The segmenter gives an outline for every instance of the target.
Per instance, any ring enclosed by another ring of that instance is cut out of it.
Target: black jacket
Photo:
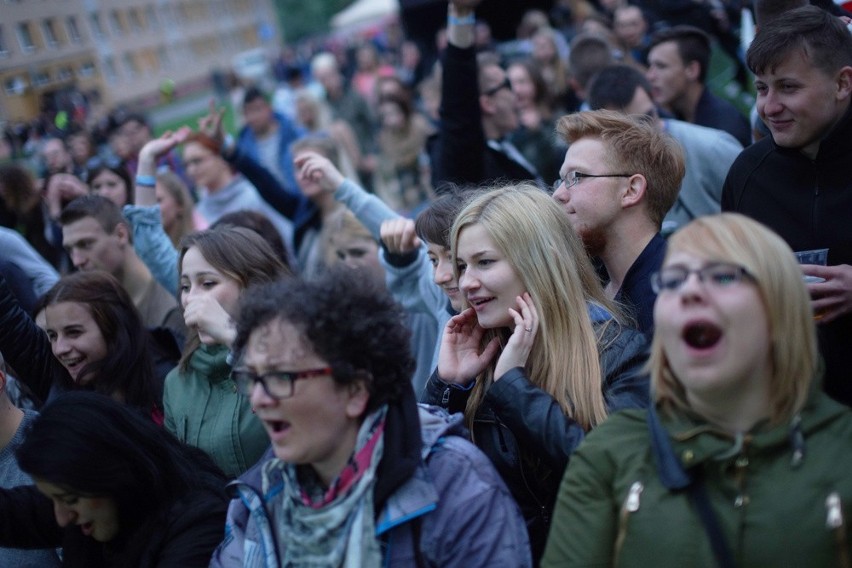
[[[580,425],[566,416],[553,397],[532,384],[522,367],[511,370],[491,386],[474,419],[473,440],[492,461],[518,503],[525,518],[536,563],[543,552],[555,499],[563,474],[571,455],[584,439],[586,433]],[[602,388],[609,413],[626,408],[643,408],[649,405],[649,381],[643,369],[649,353],[648,339],[642,333],[611,322],[595,324],[599,334],[600,358],[603,374]],[[440,380],[436,371],[427,384],[423,401],[445,407],[451,412],[463,412],[470,392],[450,386]]]
[[[432,177],[433,187],[439,188],[448,182],[460,185],[476,185],[495,182],[499,180],[506,182],[535,181],[538,174],[529,170],[502,152],[489,147],[483,131],[479,103],[478,72],[475,48],[460,48],[448,44],[442,60],[443,70],[441,113],[441,121],[436,148],[432,150],[434,160]]]
[[[849,168],[852,163],[852,105],[831,133],[821,141],[816,158],[812,160],[796,149],[778,147],[770,136],[745,149],[731,167],[724,185],[721,204],[723,211],[742,213],[764,224],[779,234],[794,251],[828,248],[828,265],[852,264],[852,178]],[[852,315],[846,315],[830,323],[818,326],[820,350],[825,362],[824,388],[829,395],[841,402],[852,406],[852,382],[849,378],[849,346],[852,339]]]
[[[33,486],[22,486],[11,489],[0,489],[0,546],[20,548],[63,548],[63,566],[92,568],[109,567],[154,567],[161,568],[206,567],[215,548],[223,538],[228,501],[224,490],[196,489],[145,521],[129,535],[119,534],[114,541],[103,545],[82,534],[79,527],[73,524],[60,528],[54,518],[52,501]]]

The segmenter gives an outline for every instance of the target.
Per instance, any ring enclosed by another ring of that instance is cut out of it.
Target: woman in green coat
[[[272,281],[289,273],[267,242],[253,231],[243,228],[224,226],[219,228],[191,234],[182,240],[179,260],[180,280],[180,299],[189,336],[180,365],[166,377],[164,393],[165,427],[182,441],[204,450],[229,477],[235,478],[252,466],[268,447],[268,439],[262,425],[252,411],[248,397],[239,394],[231,377],[230,347],[236,335],[233,319],[236,314],[240,293],[250,285]]]
[[[658,294],[650,369],[655,406],[649,410],[616,413],[591,433],[572,459],[561,486],[542,566],[767,567],[850,566],[850,536],[845,514],[852,502],[852,413],[820,392],[814,314],[803,276],[809,267],[798,265],[792,252],[778,236],[756,222],[734,213],[697,219],[671,237],[663,267],[651,280]],[[809,284],[816,295],[820,284]]]

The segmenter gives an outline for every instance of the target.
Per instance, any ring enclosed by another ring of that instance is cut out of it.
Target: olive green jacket
[[[175,367],[166,378],[164,392],[165,428],[183,442],[204,450],[229,477],[235,478],[254,465],[269,445],[269,440],[262,424],[252,412],[249,399],[236,391],[236,385],[230,377],[231,368],[227,361],[228,351],[227,347],[201,345],[191,356],[188,370],[185,374]]]
[[[851,553],[848,515],[852,504],[852,411],[815,391],[800,414],[789,423],[771,428],[764,424],[738,439],[711,426],[695,416],[661,414],[661,422],[684,469],[703,476],[706,492],[738,567],[821,567],[847,566]],[[571,460],[561,486],[542,566],[591,567],[711,568],[716,566],[708,536],[685,491],[673,492],[663,487],[652,455],[645,410],[627,410],[616,414],[592,431]]]

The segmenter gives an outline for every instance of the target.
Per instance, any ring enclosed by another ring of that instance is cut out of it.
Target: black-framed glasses
[[[628,178],[635,174],[626,174],[622,173],[616,174],[589,174],[573,171],[568,173],[565,177],[561,177],[553,182],[552,188],[555,192],[564,182],[566,189],[573,187],[583,178],[597,178],[620,177]]]
[[[652,289],[658,294],[665,292],[675,292],[681,289],[691,274],[695,274],[701,282],[715,289],[720,289],[732,286],[745,280],[755,281],[754,276],[743,267],[737,264],[718,262],[706,265],[699,269],[691,269],[677,265],[664,268],[652,275],[651,280]]]
[[[488,96],[492,96],[504,88],[512,91],[512,85],[507,75],[500,83],[493,87],[484,91],[484,94]]]
[[[238,392],[246,396],[251,396],[255,384],[259,382],[268,396],[276,400],[292,397],[296,380],[332,375],[333,371],[331,367],[320,368],[301,371],[272,371],[262,374],[257,374],[246,369],[234,369],[231,373],[231,378],[235,382]]]

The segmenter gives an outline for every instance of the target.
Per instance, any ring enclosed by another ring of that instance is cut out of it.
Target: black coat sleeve
[[[55,381],[67,379],[67,375],[53,356],[49,340],[45,332],[38,327],[30,316],[23,310],[8,286],[4,278],[0,274],[0,349],[6,361],[17,374],[17,378],[29,387],[33,394],[43,402],[47,399],[49,392]]]
[[[51,500],[40,492],[36,487],[30,485],[6,489],[0,488],[0,546],[14,548],[34,549],[41,548],[55,548],[62,545],[63,532],[56,521]]]

